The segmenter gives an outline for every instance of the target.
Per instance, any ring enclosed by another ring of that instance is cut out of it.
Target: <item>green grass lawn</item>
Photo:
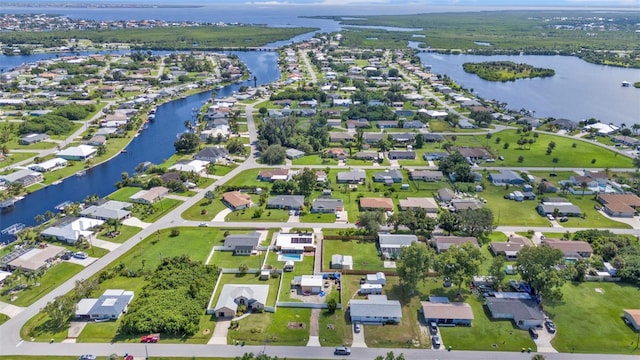
[[[143,207],[134,207],[133,215],[140,219],[142,221],[151,223],[161,218],[170,212],[175,208],[180,205],[183,201],[169,198],[165,198],[153,204],[154,212],[150,213],[145,213]]]
[[[24,152],[12,152],[14,153],[9,153],[6,157],[4,161],[0,162],[1,167],[5,167],[24,160],[39,155],[36,153]]]
[[[348,345],[352,344],[352,338],[353,334],[350,325],[346,311],[340,310],[336,310],[333,314],[325,310],[321,310],[319,318],[319,338],[321,346],[335,346]]]
[[[141,190],[143,189],[136,187],[123,187],[112,193],[106,197],[112,200],[127,202],[130,202],[130,197]]]
[[[5,295],[0,298],[0,300],[18,306],[28,306],[82,270],[84,267],[80,265],[67,262],[61,262],[51,268],[40,278],[36,281],[41,285],[37,286],[33,286],[32,283],[29,288],[13,295]],[[15,297],[15,301],[11,301],[12,297]]]
[[[235,284],[239,285],[244,284],[269,285],[269,291],[266,306],[275,306],[277,296],[279,287],[280,277],[272,277],[268,280],[259,280],[259,274],[221,274],[221,279],[214,295],[214,301],[211,303],[215,306],[218,300],[218,297],[221,292],[224,285],[227,284]]]
[[[230,345],[236,340],[243,342],[249,345],[278,345],[303,346],[307,343],[309,336],[309,324],[311,309],[289,308],[279,307],[275,313],[268,313],[252,314],[245,318],[239,321],[239,329],[229,330],[227,341]],[[300,328],[290,329],[289,324],[302,323],[304,327]]]
[[[258,218],[253,217],[257,207],[252,207],[252,208],[235,211],[226,216],[225,221],[250,222],[286,222],[289,217],[289,210],[269,209],[263,209],[262,215]]]
[[[0,314],[0,325],[4,323],[5,322],[10,319],[7,315],[3,314]]]
[[[546,217],[540,216],[536,209],[539,203],[536,201],[525,201],[519,202],[502,198],[504,195],[518,188],[511,187],[507,190],[502,186],[488,185],[483,192],[478,194],[479,197],[485,198],[488,202],[484,205],[493,211],[494,221],[497,225],[532,226],[549,226],[550,224]]]
[[[210,221],[221,211],[227,208],[218,197],[210,202],[208,199],[204,199],[195,204],[180,215],[186,220],[203,221]]]
[[[336,215],[333,213],[306,213],[306,214],[300,217],[300,222],[307,223],[334,223],[336,219]]]
[[[292,160],[292,165],[327,165],[325,166],[334,165],[338,165],[338,160],[329,158],[324,158],[317,154],[315,155],[310,155],[304,156],[300,158]]]
[[[106,234],[112,231],[112,228],[107,229],[97,235],[97,238],[107,241],[118,243],[123,243],[135,235],[142,230],[141,228],[125,225],[121,225],[117,228],[120,234],[114,237],[108,237]]]
[[[266,191],[270,191],[269,190],[271,186],[268,182],[262,182],[257,180],[258,174],[261,169],[252,169],[243,171],[235,176],[230,180],[229,179],[228,184],[232,184],[239,187],[247,187],[254,186],[262,188]]]
[[[613,353],[640,356],[640,350],[636,343],[638,335],[622,321],[623,309],[631,309],[638,308],[640,296],[640,288],[628,284],[618,283],[591,282],[578,284],[568,283],[562,288],[563,300],[558,302],[544,302],[544,309],[556,323],[557,332],[552,343],[557,350],[561,352],[592,353]],[[601,289],[602,293],[596,292],[596,289]]]
[[[237,167],[236,165],[215,165],[213,175],[219,176],[223,176],[227,174]],[[215,181],[214,179],[201,177],[199,183],[198,182],[198,187],[203,188],[205,188],[211,184]]]
[[[594,209],[594,205],[598,204],[594,199],[594,195],[578,195],[566,194],[567,199],[580,208],[585,215],[585,218],[577,217],[568,217],[568,221],[560,224],[565,227],[603,228],[631,228],[630,225],[607,218],[599,212]]]
[[[259,269],[262,267],[262,263],[264,259],[265,253],[257,255],[249,255],[251,256],[243,255],[234,255],[232,251],[215,251],[213,255],[209,264],[217,266],[221,268],[236,269],[242,264],[246,264],[249,268],[254,269]]]
[[[323,269],[328,271],[330,264],[332,254],[351,255],[353,258],[353,270],[366,270],[375,271],[384,270],[383,262],[380,257],[375,242],[371,241],[365,241],[349,240],[345,241],[341,240],[325,240],[322,242],[323,248]]]

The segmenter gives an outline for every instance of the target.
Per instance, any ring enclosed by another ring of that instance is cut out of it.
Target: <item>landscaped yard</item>
[[[341,240],[328,240],[324,239],[322,243],[323,247],[323,270],[328,271],[330,270],[330,263],[332,254],[351,255],[353,258],[353,270],[369,270],[373,272],[377,271],[384,270],[384,264],[380,257],[375,241]]]
[[[275,313],[266,313],[252,314],[238,321],[239,327],[228,332],[227,341],[228,344],[233,344],[236,340],[249,345],[277,345],[304,346],[308,342],[309,336],[309,324],[311,309],[291,308],[279,307]]]
[[[613,353],[640,356],[640,349],[637,345],[638,335],[622,321],[623,309],[637,309],[640,304],[640,288],[632,285],[620,283],[590,282],[581,284],[568,283],[562,288],[563,300],[558,302],[544,302],[544,309],[555,322],[557,331],[552,343],[557,350],[561,352],[592,353]]]
[[[186,220],[203,221],[210,221],[221,211],[227,208],[220,199],[216,198],[210,202],[208,199],[204,199],[195,204],[180,215]]]
[[[125,225],[121,225],[117,228],[120,234],[114,237],[107,236],[107,233],[114,231],[112,228],[108,228],[104,231],[98,234],[96,238],[108,241],[118,243],[123,243],[129,239],[142,230],[141,228]]]
[[[338,163],[337,159],[329,158],[324,158],[317,154],[315,155],[310,155],[304,156],[300,158],[292,160],[292,165],[327,165],[325,166],[333,165],[337,165]]]
[[[8,294],[0,297],[0,301],[6,302],[18,306],[27,306],[31,304],[79,272],[85,268],[81,265],[75,264],[64,261],[52,267],[40,278],[36,280],[39,285],[35,286],[31,282],[29,288],[13,295]],[[15,300],[11,301],[13,297]]]

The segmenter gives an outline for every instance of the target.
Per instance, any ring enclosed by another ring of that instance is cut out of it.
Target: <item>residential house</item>
[[[397,169],[392,169],[394,170],[389,170],[381,172],[377,172],[373,174],[373,182],[382,182],[388,185],[395,183],[399,183],[403,181],[403,174],[401,170]]]
[[[438,200],[439,200],[443,202],[449,202],[455,198],[455,192],[452,190],[448,188],[443,188],[438,190],[437,196]]]
[[[319,294],[323,288],[324,280],[322,275],[304,275],[300,276],[295,276],[290,285],[293,287],[299,287],[302,294],[307,294],[312,295]]]
[[[354,133],[342,132],[330,132],[329,135],[330,142],[339,142],[337,143],[344,141],[353,141],[354,137]],[[339,124],[335,125],[331,125],[339,128],[340,124]]]
[[[298,173],[287,169],[283,168],[281,169],[268,169],[260,170],[258,176],[258,180],[261,181],[272,182],[276,180],[282,180],[287,181],[292,180],[290,179]]]
[[[633,147],[636,148],[640,145],[640,140],[632,137],[620,135],[616,135],[618,136],[614,136],[611,138],[614,143],[620,144]]]
[[[429,118],[434,119],[442,119],[446,118],[448,114],[446,111],[434,110],[428,110],[425,112]]]
[[[531,246],[531,241],[526,238],[518,236],[510,236],[507,242],[491,242],[489,246],[495,256],[501,255],[505,256],[507,260],[512,261],[517,260],[517,256],[520,251],[526,247]]]
[[[20,269],[24,272],[31,272],[45,269],[51,266],[57,258],[69,250],[63,247],[47,244],[44,248],[39,247],[28,250],[12,260],[9,261],[6,265],[8,269]]]
[[[559,190],[557,186],[552,183],[548,181],[541,181],[539,187],[542,186],[544,190],[545,193],[555,193]]]
[[[386,121],[380,120],[382,121],[377,121],[376,126],[381,129],[398,128],[398,121]]]
[[[329,148],[324,150],[323,151],[323,157],[331,158],[335,158],[339,160],[344,160],[347,158],[348,154],[344,149],[340,148]]]
[[[95,219],[84,217],[79,218],[67,217],[58,221],[56,224],[41,231],[41,235],[45,237],[50,237],[60,241],[63,241],[69,244],[74,244],[82,238],[89,240],[93,237],[95,232],[94,229],[104,223],[106,221],[99,219]]]
[[[419,241],[416,235],[410,234],[398,234],[378,233],[378,246],[381,253],[385,258],[394,258],[399,256],[403,247],[408,247],[415,242]]]
[[[387,156],[389,160],[414,160],[416,157],[416,153],[413,151],[396,150],[392,150],[388,152]]]
[[[356,169],[346,172],[341,172],[337,173],[336,178],[337,183],[344,183],[355,184],[364,183],[366,176],[366,172],[362,169]]]
[[[363,134],[363,139],[365,143],[370,144],[374,144],[378,142],[384,138],[385,134],[383,133],[377,133],[367,132]]]
[[[415,139],[416,134],[412,133],[399,133],[395,132],[393,133],[389,133],[388,136],[390,136],[392,141],[400,143],[409,143],[414,141]]]
[[[473,198],[465,198],[463,199],[455,199],[451,200],[451,205],[450,210],[458,213],[465,210],[472,209],[480,209],[484,204],[477,199]]]
[[[603,205],[603,211],[610,216],[615,217],[633,217],[637,212],[640,205],[640,197],[631,193],[625,194],[598,194],[597,201]]]
[[[24,145],[29,145],[50,139],[49,135],[45,134],[32,133],[23,136],[18,140],[19,144]]]
[[[571,131],[577,128],[579,124],[575,121],[570,120],[566,119],[557,119],[550,122],[549,123],[549,124],[560,129]]]
[[[514,185],[520,185],[524,184],[525,180],[517,172],[510,170],[502,170],[498,173],[492,173],[488,176],[490,181],[495,185],[503,185],[507,184]]]
[[[456,148],[454,147],[451,151],[457,151],[464,157],[473,162],[478,162],[478,161],[491,159],[492,157],[491,153],[485,149],[480,147],[460,147]]]
[[[305,152],[296,149],[290,148],[286,150],[286,157],[291,160],[297,159],[302,157],[305,156]]]
[[[43,181],[43,175],[39,172],[34,171],[29,169],[22,169],[6,175],[0,175],[0,184],[9,184],[16,183],[26,187],[39,182]]]
[[[92,205],[84,209],[79,214],[84,217],[88,217],[96,219],[105,220],[105,221],[111,219],[123,220],[131,216],[131,211],[129,210],[132,206],[132,203],[110,200],[97,205]]]
[[[556,208],[557,210],[557,215],[564,216],[580,216],[582,213],[579,207],[573,204],[567,200],[563,198],[544,198],[537,208],[538,213],[543,216],[550,215],[556,215]]]
[[[248,208],[252,206],[252,200],[250,194],[242,193],[238,191],[230,191],[232,192],[227,192],[222,195],[222,200],[224,204],[234,211],[243,209]]]
[[[532,327],[536,328],[542,326],[545,319],[545,317],[542,311],[536,301],[529,299],[517,299],[493,297],[488,297],[486,304],[494,319],[512,319],[515,325],[522,329],[527,329]]]
[[[206,147],[194,155],[194,160],[197,160],[210,163],[215,163],[219,161],[223,160],[229,155],[228,151],[224,148],[218,147]]]
[[[173,165],[168,168],[168,170],[198,174],[205,174],[207,170],[209,163],[208,161],[198,160],[183,160],[177,162]]]
[[[360,151],[355,154],[354,158],[360,160],[376,160],[380,159],[379,154],[381,154],[376,151]]]
[[[224,242],[224,246],[234,253],[234,255],[251,255],[255,251],[256,251],[260,241],[261,234],[257,232],[252,232],[247,234],[231,234],[225,237]]]
[[[278,209],[297,210],[301,209],[304,205],[304,196],[300,195],[274,195],[269,198],[266,206],[267,208]]]
[[[640,309],[624,309],[624,318],[635,331],[640,331]]]
[[[330,267],[331,269],[342,270],[352,270],[353,268],[353,257],[350,255],[333,254],[331,258]]]
[[[363,210],[377,210],[392,211],[394,207],[393,204],[393,200],[390,198],[366,198],[364,197],[359,199],[360,208]]]
[[[75,318],[86,320],[117,320],[122,314],[126,313],[128,306],[134,297],[134,292],[121,289],[107,289],[98,299],[87,298],[81,299],[76,306],[75,313]]]
[[[311,209],[311,213],[335,213],[339,211],[343,211],[344,206],[343,205],[343,199],[319,198],[313,201]]]
[[[314,251],[316,247],[314,243],[314,233],[279,233],[276,238],[276,249],[282,253],[300,254],[306,251]]]
[[[161,200],[169,193],[169,189],[162,186],[154,187],[147,190],[141,190],[136,193],[129,198],[133,202],[138,203],[145,204],[149,205]]]
[[[68,163],[67,160],[60,158],[54,158],[36,164],[32,164],[28,166],[29,169],[35,171],[43,173],[44,172],[53,171],[62,168],[66,167]]]
[[[348,120],[346,121],[347,129],[354,130],[352,129],[363,128],[370,128],[371,126],[368,120],[364,119],[359,119],[357,120]]]
[[[593,250],[591,246],[588,242],[575,240],[571,241],[567,241],[558,239],[550,239],[548,238],[544,240],[544,245],[545,245],[551,248],[560,250],[563,254],[566,259],[584,259],[589,258],[593,254]]]
[[[378,272],[374,274],[367,274],[366,277],[366,283],[371,284],[379,285],[383,286],[386,285],[386,275],[382,272]]]
[[[452,246],[459,246],[468,243],[475,245],[477,247],[479,247],[478,240],[474,237],[447,236],[434,236],[432,242],[438,253],[445,251]]]
[[[99,147],[99,146],[103,146],[107,143],[107,139],[106,136],[102,135],[97,135],[97,134],[93,136],[87,141],[87,145]]]
[[[96,155],[97,151],[95,147],[87,145],[78,145],[80,146],[75,146],[64,149],[58,152],[55,156],[62,158],[66,160],[75,161],[84,161]]]
[[[322,183],[326,183],[328,179],[327,174],[325,171],[316,171],[316,181]]]
[[[432,170],[414,170],[409,172],[410,178],[415,181],[421,181],[430,182],[441,181],[443,177],[442,171]]]
[[[423,133],[422,136],[425,142],[433,143],[434,142],[441,142],[445,139],[444,138],[441,134],[427,133]]]
[[[474,316],[471,306],[469,304],[462,302],[441,302],[421,301],[421,312],[426,324],[427,323],[434,322],[438,324],[447,326],[456,325],[471,326]]]
[[[401,126],[405,129],[421,129],[425,126],[421,121],[417,120],[410,120],[408,121],[404,121],[403,126]]]
[[[253,285],[245,284],[241,285],[231,284],[225,284],[222,289],[219,296],[213,312],[218,319],[233,318],[236,314],[237,308],[241,305],[254,312],[259,312],[263,311],[268,297],[269,289],[269,285]]]
[[[400,303],[398,300],[389,300],[386,295],[369,295],[366,300],[356,299],[349,300],[349,314],[352,323],[375,324],[396,323],[394,324],[400,323],[402,316],[402,311]]]
[[[363,283],[362,285],[361,283],[358,292],[359,295],[381,295],[383,292],[383,286],[379,284],[375,284]]]
[[[406,199],[399,199],[399,206],[400,210],[419,209],[423,209],[429,214],[434,214],[434,215],[438,213],[439,208],[436,202],[433,198],[426,197],[420,198],[409,197]]]

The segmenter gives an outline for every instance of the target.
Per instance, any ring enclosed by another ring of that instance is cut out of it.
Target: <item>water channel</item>
[[[127,152],[118,155],[109,161],[92,168],[83,176],[71,176],[58,185],[51,185],[26,196],[23,200],[17,202],[14,210],[0,213],[0,230],[16,223],[35,224],[34,217],[54,208],[58,204],[67,201],[81,201],[89,194],[97,194],[102,197],[116,190],[115,183],[121,180],[122,172],[132,173],[138,164],[147,161],[157,164],[167,159],[175,153],[173,144],[177,135],[185,130],[184,121],[192,118],[193,109],[199,109],[212,95],[210,91],[169,102],[158,107],[155,120],[127,145]],[[277,65],[278,55],[274,52],[233,52],[246,64],[252,76],[256,76],[259,85],[272,82],[280,78],[280,73]],[[229,96],[242,85],[253,85],[253,80],[240,84],[232,84],[216,91],[216,97]],[[23,57],[23,62],[36,61],[27,57]]]

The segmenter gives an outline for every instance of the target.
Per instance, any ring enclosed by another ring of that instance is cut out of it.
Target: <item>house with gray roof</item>
[[[524,184],[525,180],[516,172],[512,170],[502,170],[498,173],[492,173],[488,175],[489,180],[491,180],[494,185],[502,185],[506,184],[515,185],[520,185]]]
[[[437,196],[438,200],[445,202],[448,202],[452,200],[455,196],[455,195],[454,191],[448,188],[443,188],[438,190]]]
[[[224,246],[230,250],[233,251],[234,255],[251,255],[257,248],[259,244],[260,240],[260,233],[256,232],[245,234],[231,234],[225,237]]]
[[[361,169],[356,169],[346,172],[340,172],[336,174],[336,179],[338,183],[343,183],[356,184],[364,182],[366,178],[366,172]]]
[[[110,200],[97,205],[93,205],[81,211],[79,215],[86,217],[104,220],[115,219],[122,220],[130,217],[131,213],[129,209],[133,206],[131,203],[112,200]]]
[[[416,154],[414,151],[396,150],[391,150],[393,151],[389,151],[387,156],[389,160],[413,160],[416,158]]]
[[[528,299],[514,299],[494,297],[487,297],[487,307],[494,319],[512,319],[515,325],[522,329],[527,329],[531,327],[542,327],[544,320],[544,315],[536,301]]]
[[[380,251],[382,255],[388,258],[395,257],[399,256],[402,248],[411,246],[411,244],[418,241],[417,236],[412,234],[382,234],[378,234],[378,243]]]
[[[194,160],[198,160],[205,161],[212,163],[225,159],[229,155],[228,151],[224,148],[218,147],[208,147],[203,149],[194,155]]]
[[[30,134],[25,135],[18,140],[19,144],[24,145],[29,145],[43,141],[47,140],[49,139],[49,135],[45,134],[32,133]]]
[[[402,316],[402,311],[400,303],[398,300],[389,300],[386,295],[368,295],[367,300],[355,299],[350,300],[349,305],[349,310],[351,321],[352,323],[375,324],[396,323],[400,323]]]
[[[304,205],[304,196],[300,195],[276,195],[270,197],[267,202],[267,208],[283,209],[296,210],[301,209]]]
[[[251,285],[247,284],[243,285],[229,284],[225,284],[222,289],[215,306],[213,312],[217,318],[232,318],[236,315],[236,311],[239,305],[245,305],[249,311],[257,312],[263,310],[268,297],[269,285]],[[211,313],[209,308],[206,313]]]
[[[286,150],[286,156],[287,158],[292,160],[300,158],[304,156],[305,156],[305,152],[292,148],[290,148]]]
[[[374,182],[381,182],[390,185],[394,183],[399,183],[403,181],[403,174],[401,170],[397,169],[392,170],[380,172],[373,173],[373,178]]]
[[[384,133],[379,133],[365,132],[363,135],[363,140],[368,144],[373,144],[383,139],[385,135]]]
[[[470,243],[479,248],[478,240],[474,237],[470,237],[448,236],[434,236],[432,241],[435,248],[438,253],[445,251],[452,246],[460,246],[466,243]]]
[[[342,211],[344,207],[342,199],[322,198],[317,198],[313,203],[311,209],[311,213],[335,213],[338,211]]]
[[[108,289],[97,299],[86,298],[80,300],[76,306],[75,313],[76,318],[88,320],[116,320],[124,313],[125,313],[129,304],[132,300],[134,296],[134,292],[120,289]]]
[[[411,179],[415,181],[419,180],[421,181],[430,182],[441,181],[443,177],[442,171],[434,170],[414,170],[409,173]]]

